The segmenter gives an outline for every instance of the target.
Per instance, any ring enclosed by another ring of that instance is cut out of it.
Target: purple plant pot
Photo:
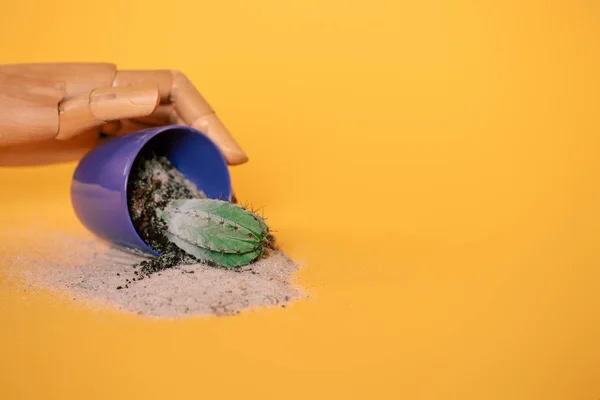
[[[163,155],[188,179],[192,182],[210,198],[232,201],[232,187],[227,163],[219,149],[209,138],[199,131],[189,127],[173,125],[146,129],[112,139],[94,149],[81,159],[72,178],[71,199],[74,210],[78,218],[85,227],[98,237],[124,247],[137,250],[157,256],[161,255],[149,246],[140,236],[133,224],[128,205],[128,180],[133,163],[142,150],[152,149],[158,155]]]

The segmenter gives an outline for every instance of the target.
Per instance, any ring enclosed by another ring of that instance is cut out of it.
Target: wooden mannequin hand
[[[65,161],[75,159],[99,142],[100,135],[121,135],[149,127],[174,124],[184,124],[200,130],[215,142],[230,165],[244,164],[248,158],[218,118],[214,111],[186,76],[178,71],[168,70],[140,71],[118,70],[114,64],[98,63],[43,63],[39,64],[17,64],[0,66],[0,164],[10,165]]]

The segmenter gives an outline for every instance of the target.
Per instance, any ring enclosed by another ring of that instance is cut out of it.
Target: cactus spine
[[[184,199],[171,201],[163,210],[158,212],[159,217],[165,225],[164,235],[178,247],[198,260],[212,263],[218,266],[235,268],[249,264],[261,257],[271,242],[270,230],[263,218],[258,215],[230,202],[210,199]]]

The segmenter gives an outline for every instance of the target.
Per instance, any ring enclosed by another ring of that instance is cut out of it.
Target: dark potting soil
[[[158,156],[152,152],[140,155],[132,167],[128,183],[129,208],[133,223],[142,239],[154,250],[162,255],[140,263],[140,274],[139,279],[159,271],[179,265],[194,263],[196,260],[168,240],[162,233],[165,227],[164,223],[158,218],[156,211],[165,207],[171,200],[187,198],[206,198],[207,196],[192,183],[183,176],[165,157]]]

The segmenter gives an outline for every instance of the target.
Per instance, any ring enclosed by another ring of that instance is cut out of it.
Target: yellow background
[[[561,1],[373,0],[365,2],[308,0],[298,1],[21,1],[4,2],[0,15],[0,63],[58,61],[110,61],[124,68],[179,68],[189,75],[251,157],[249,164],[231,169],[238,197],[263,206],[287,253],[304,265],[296,279],[313,297],[284,308],[260,309],[229,318],[201,318],[158,322],[112,312],[92,313],[76,302],[51,302],[51,294],[35,296],[0,286],[0,399],[40,399],[151,398],[237,399],[382,398],[413,399],[600,399],[599,133],[600,3],[592,0]],[[81,229],[70,208],[67,188],[74,164],[40,168],[0,169],[0,234],[5,241],[22,221],[38,216],[43,228],[64,222],[73,232]]]

